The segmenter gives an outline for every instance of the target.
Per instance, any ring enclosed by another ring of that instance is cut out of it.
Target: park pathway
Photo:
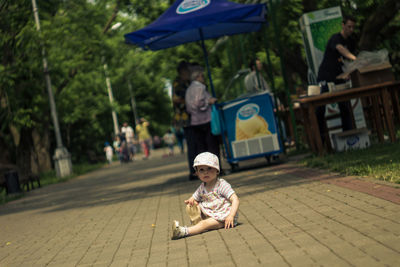
[[[171,223],[175,219],[188,224],[183,201],[190,196],[199,185],[199,181],[188,181],[185,156],[163,157],[155,155],[149,160],[141,160],[121,166],[117,163],[66,182],[34,190],[21,199],[0,206],[0,267],[25,266],[256,266],[400,266],[400,191],[394,186],[300,167],[292,161],[270,165],[258,164],[223,177],[230,182],[240,198],[239,227],[227,230],[211,231],[200,235],[178,240],[171,240]]]

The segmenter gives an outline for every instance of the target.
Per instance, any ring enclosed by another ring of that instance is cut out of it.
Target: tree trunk
[[[22,129],[20,133],[20,141],[18,146],[16,146],[16,165],[18,166],[20,179],[24,177],[28,177],[31,173],[31,150],[32,144],[31,133],[30,131],[26,129]]]
[[[11,160],[9,152],[9,147],[5,142],[5,141],[0,133],[0,152],[1,150],[0,157],[0,164],[11,164]]]
[[[52,169],[50,150],[50,146],[49,133],[48,129],[44,129],[44,131],[40,133],[35,128],[32,132],[32,139],[33,143],[32,152],[33,150],[32,157],[32,163],[35,163],[32,166],[32,172],[36,173],[36,174],[41,172],[48,171]]]
[[[388,0],[383,4],[366,20],[362,29],[359,44],[359,50],[372,50],[376,48],[377,38],[382,29],[389,24],[392,19],[399,13],[400,6],[400,2],[397,0]]]
[[[285,63],[289,70],[293,73],[297,73],[299,75],[302,84],[308,84],[307,73],[307,64],[302,56],[301,50],[304,48],[301,46],[297,46],[293,49],[289,50],[286,51],[285,59]],[[288,74],[288,78],[293,80],[293,76]]]

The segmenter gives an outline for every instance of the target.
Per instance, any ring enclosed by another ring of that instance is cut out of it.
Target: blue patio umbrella
[[[207,54],[204,44],[204,40],[229,35],[258,31],[262,25],[266,22],[266,8],[265,4],[240,4],[224,0],[177,0],[174,4],[155,21],[149,25],[139,30],[125,34],[125,41],[129,44],[137,45],[146,50],[160,50],[195,41],[201,41],[211,86],[213,96],[215,96]]]

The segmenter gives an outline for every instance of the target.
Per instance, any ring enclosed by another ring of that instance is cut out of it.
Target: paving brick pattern
[[[155,156],[151,159],[122,165],[116,164],[69,181],[32,191],[23,198],[9,203],[0,207],[0,266],[210,266],[400,266],[400,205],[399,189],[388,185],[299,167],[292,162],[246,169],[225,176],[240,197],[239,221],[240,225],[233,229],[213,231],[180,240],[170,240],[172,219],[188,224],[183,201],[191,195],[198,185],[199,181],[188,181],[184,155],[164,158]]]

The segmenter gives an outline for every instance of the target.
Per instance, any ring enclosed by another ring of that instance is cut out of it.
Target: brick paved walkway
[[[184,210],[183,200],[189,197],[198,185],[199,181],[188,181],[184,156],[179,156],[165,158],[157,157],[147,161],[140,161],[120,166],[116,165],[96,171],[67,182],[32,191],[25,197],[0,207],[0,266],[226,266],[398,266],[400,261],[400,202],[399,189],[380,183],[375,183],[299,167],[291,162],[275,165],[248,169],[225,176],[237,192],[240,199],[239,219],[240,225],[234,229],[213,231],[200,235],[174,241],[170,240],[172,219],[188,223]]]

